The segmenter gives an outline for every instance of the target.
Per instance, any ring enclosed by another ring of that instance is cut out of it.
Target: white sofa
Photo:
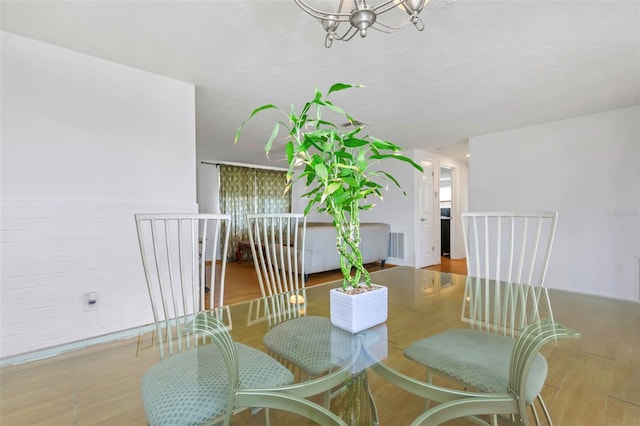
[[[340,268],[340,258],[336,246],[337,233],[331,223],[313,222],[307,222],[304,261],[305,266],[304,271],[306,275]],[[360,232],[361,239],[360,248],[362,253],[363,263],[381,262],[383,267],[387,257],[389,241],[390,225],[382,223],[361,223]]]

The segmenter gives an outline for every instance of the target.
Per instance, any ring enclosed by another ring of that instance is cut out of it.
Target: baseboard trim
[[[65,353],[83,349],[100,344],[109,343],[120,340],[130,339],[155,330],[155,323],[147,325],[90,338],[57,346],[55,346],[2,358],[0,358],[0,368],[8,366],[13,366],[35,361],[42,360],[60,355]]]

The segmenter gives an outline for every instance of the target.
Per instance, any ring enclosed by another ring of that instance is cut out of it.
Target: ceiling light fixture
[[[307,13],[315,18],[319,19],[326,32],[325,47],[330,48],[334,40],[350,41],[358,32],[361,37],[366,37],[368,29],[372,29],[386,33],[392,33],[403,27],[411,21],[420,32],[426,28],[418,15],[429,0],[342,0],[336,1],[337,7],[329,11],[322,11],[307,4],[310,0],[294,0],[297,5]],[[380,22],[380,15],[395,9],[400,9],[409,16],[397,26],[393,26]],[[351,25],[346,31],[340,34],[337,29],[342,22],[347,22]],[[347,9],[344,3],[353,4],[351,11],[342,11]]]

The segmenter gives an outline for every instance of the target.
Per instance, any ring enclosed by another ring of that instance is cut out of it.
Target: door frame
[[[434,265],[440,264],[440,256],[439,254],[441,249],[440,238],[439,186],[439,174],[440,161],[432,157],[420,157],[417,161],[421,166],[423,162],[430,162],[432,165],[432,188],[433,192],[431,195],[433,198],[432,219],[433,227],[432,236],[433,240],[431,244],[434,248],[434,252],[437,254]],[[415,185],[417,189],[415,199],[415,215],[416,219],[414,225],[414,234],[416,237],[414,240],[414,267],[418,268],[422,268],[422,257],[421,255],[423,246],[425,242],[422,237],[421,226],[422,188],[422,181],[423,174],[416,174]]]
[[[445,161],[440,163],[438,170],[439,172],[441,168],[449,169],[451,174],[451,200],[450,221],[449,252],[450,258],[454,259],[453,253],[458,253],[454,250],[457,248],[456,243],[457,238],[455,238],[456,234],[454,233],[459,222],[460,208],[457,196],[458,189],[457,184],[457,166],[456,166]],[[441,238],[437,241],[441,243]]]

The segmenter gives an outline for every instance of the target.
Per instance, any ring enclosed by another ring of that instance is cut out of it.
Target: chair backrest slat
[[[306,223],[306,218],[303,214],[285,213],[275,214],[248,214],[250,244],[255,268],[262,295],[265,299],[264,309],[270,327],[289,319],[305,315],[306,309],[305,279],[304,266]]]
[[[468,275],[537,286],[544,284],[556,228],[557,212],[509,212],[470,212],[462,214],[463,234],[467,261]]]
[[[304,288],[304,249],[306,229],[306,218],[303,214],[287,213],[280,213],[276,214],[251,214],[246,216],[249,223],[249,235],[251,250],[261,292],[263,297],[271,296]]]
[[[468,276],[461,316],[462,321],[469,322],[473,328],[515,337],[528,323],[539,320],[541,306],[546,305],[545,316],[553,317],[547,291],[543,286],[556,227],[557,212],[474,212],[462,214],[463,234],[467,258]]]
[[[197,313],[220,307],[224,304],[224,286],[230,222],[230,216],[219,214],[136,214],[135,217],[141,256],[155,323],[161,358],[175,354],[190,348],[197,344],[198,339],[193,332],[189,332],[187,325],[191,324]],[[217,266],[218,257],[221,267]]]
[[[553,318],[549,300],[548,292],[545,287],[536,287],[525,284],[511,283],[476,277],[467,277],[461,316],[461,320],[468,323],[474,329],[515,337],[526,325],[543,317]]]

